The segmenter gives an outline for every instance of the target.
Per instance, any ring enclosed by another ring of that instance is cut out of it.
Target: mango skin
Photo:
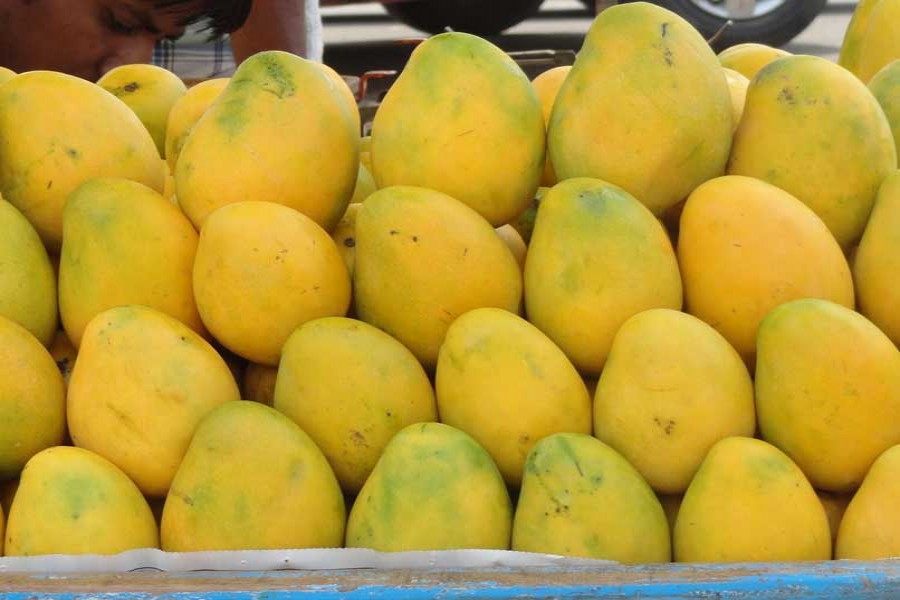
[[[759,324],[769,311],[784,302],[803,297],[819,297],[837,302],[848,307],[854,307],[854,291],[851,273],[843,253],[823,222],[809,208],[785,191],[757,179],[737,176],[725,176],[700,185],[689,197],[681,217],[677,252],[685,289],[686,311],[709,323],[725,337],[752,367],[756,351],[756,338]]]
[[[900,350],[872,323],[855,311],[824,300],[800,299],[782,305],[770,312],[760,326],[755,384],[758,421],[762,437],[780,448],[798,464],[817,489],[839,492],[851,491],[861,483],[868,469],[881,452],[900,442]]]
[[[350,204],[341,220],[332,232],[331,236],[347,268],[348,273],[352,277],[355,266],[356,244],[356,219],[360,208],[360,204]]]
[[[742,117],[746,101],[746,95],[749,84],[749,79],[740,73],[731,69],[723,68],[729,88],[732,106],[733,124],[733,130],[736,130]]]
[[[876,73],[868,83],[868,87],[885,113],[892,131],[896,147],[900,149],[900,58],[890,63]]]
[[[450,327],[439,354],[436,372],[436,395],[441,421],[468,433],[489,452],[509,485],[517,488],[521,483],[528,453],[544,437],[560,432],[591,433],[591,401],[580,375],[562,351],[541,331],[517,315],[494,307],[471,310],[457,318]]]
[[[0,259],[3,265],[0,271],[0,315],[16,322],[23,326],[43,344],[49,347],[57,328],[57,287],[56,276],[47,253],[37,233],[25,217],[14,206],[0,198],[0,230],[3,234],[0,238]]]
[[[144,494],[153,497],[165,495],[188,446],[196,426],[209,411],[222,403],[241,398],[235,380],[225,362],[203,338],[173,318],[147,307],[123,305],[100,313],[86,327],[76,364],[69,382],[67,403],[69,432],[75,445],[98,453],[117,465],[135,482]]]
[[[279,366],[274,397],[274,407],[289,417],[307,433],[322,450],[334,470],[342,488],[349,494],[356,494],[363,485],[391,438],[407,425],[437,420],[434,393],[427,375],[413,354],[399,342],[379,329],[355,319],[332,317],[310,321],[298,328],[286,342]],[[341,364],[341,377],[334,377],[333,367]]]
[[[868,27],[871,13],[882,0],[860,0],[854,11],[843,38],[837,63],[857,75],[858,72],[861,47]]]
[[[599,375],[608,354],[615,332],[632,315],[650,308],[680,309],[682,305],[682,285],[675,254],[666,231],[648,209],[622,189],[603,181],[587,178],[576,178],[563,181],[550,189],[542,199],[531,240],[525,267],[525,301],[529,320],[553,340],[583,374]]]
[[[17,207],[32,224],[51,253],[57,253],[61,243],[63,206],[69,193],[86,181],[98,177],[120,177],[134,180],[161,192],[164,186],[165,174],[152,138],[137,116],[123,103],[97,85],[76,77],[50,71],[33,71],[16,77],[0,89],[0,191],[5,199]]]
[[[49,352],[31,333],[15,322],[0,316],[0,441],[0,481],[16,477],[30,458],[43,449],[62,443],[65,434],[66,416],[66,394],[62,376]]]
[[[559,180],[580,177],[598,178],[625,189],[658,216],[685,198],[700,183],[723,173],[731,145],[732,123],[730,94],[724,75],[713,51],[693,26],[672,11],[644,2],[620,4],[603,11],[594,21],[573,66],[556,99],[547,132],[550,158]]]
[[[173,173],[182,148],[194,126],[227,85],[230,79],[226,77],[206,80],[198,83],[187,90],[174,104],[171,108],[166,125],[164,156],[170,171]]]
[[[346,514],[344,499],[331,468],[313,440],[288,418],[271,407],[248,401],[234,401],[223,404],[209,413],[200,423],[175,477],[164,506],[160,530],[162,548],[167,551],[286,549],[340,547],[343,539]]]
[[[455,318],[471,309],[488,306],[518,312],[522,294],[522,275],[513,255],[488,222],[465,204],[440,192],[407,186],[395,186],[381,189],[366,200],[357,214],[354,283],[355,308],[360,319],[382,329],[408,347],[428,370],[435,366],[440,346],[448,328]]]
[[[722,66],[740,73],[750,80],[764,67],[775,60],[792,55],[791,53],[781,49],[758,43],[742,43],[730,47],[721,51],[717,57]]]
[[[100,312],[121,305],[138,304],[154,308],[175,318],[200,334],[206,333],[193,296],[192,271],[199,237],[188,219],[170,202],[157,192],[141,184],[123,179],[99,178],[85,183],[70,195],[63,212],[64,231],[59,274],[59,303],[62,323],[70,340],[78,348],[86,325]]]
[[[122,471],[105,459],[85,449],[57,445],[36,454],[25,467],[7,522],[5,552],[6,556],[30,556],[46,554],[115,554],[136,548],[155,548],[159,546],[158,533],[155,520],[148,504],[135,485]]]
[[[17,73],[5,67],[0,67],[0,85],[10,80],[17,75]]]
[[[341,256],[329,234],[311,219],[296,210],[271,202],[246,201],[229,204],[210,215],[201,231],[193,272],[193,284],[196,301],[204,324],[217,340],[231,351],[253,362],[271,366],[277,365],[283,344],[294,330],[308,320],[326,316],[341,316],[346,314],[350,301],[350,278]]]
[[[900,0],[881,0],[871,10],[868,16],[867,23],[863,37],[860,43],[858,62],[856,73],[862,82],[868,83],[876,73],[891,62],[900,58],[900,41],[897,34],[897,24],[900,20]]]
[[[509,549],[512,524],[512,506],[507,489],[500,474],[488,453],[467,434],[442,423],[424,423],[407,426],[392,438],[353,504],[347,524],[346,546],[368,548],[385,552],[419,550],[483,549]]]
[[[495,229],[497,233],[507,246],[515,258],[520,269],[524,271],[524,266],[527,253],[527,248],[526,244],[517,230],[511,224],[507,224]]]
[[[286,52],[272,50],[258,53],[241,63],[217,99],[197,122],[182,149],[175,166],[175,184],[179,203],[196,228],[200,229],[214,210],[228,204],[249,200],[279,203],[299,211],[329,231],[337,224],[351,198],[357,177],[359,136],[356,120],[336,82],[314,62]]]
[[[183,81],[173,72],[153,64],[129,64],[116,67],[105,73],[97,82],[99,86],[116,96],[132,109],[150,133],[161,158],[165,158],[167,124],[170,112],[175,103],[184,95],[187,89]]]
[[[357,180],[350,203],[351,205],[363,202],[366,198],[377,190],[377,186],[373,177],[367,167],[361,163],[359,166]]]
[[[438,34],[418,45],[379,107],[372,124],[371,155],[372,173],[379,188],[398,185],[428,188],[450,195],[474,209],[495,227],[506,223],[524,210],[538,186],[544,164],[545,139],[540,100],[527,77],[508,55],[485,39],[459,32]]]
[[[666,515],[658,499],[638,471],[613,449],[587,434],[559,433],[546,437],[538,442],[529,454],[514,519],[512,550],[612,560],[627,564],[664,563],[671,559],[670,533]]]
[[[551,68],[540,74],[532,80],[532,84],[537,94],[541,104],[545,127],[549,126],[550,118],[555,100],[563,83],[571,70],[570,65]],[[549,153],[547,153],[540,185],[546,187],[551,187],[558,182],[556,174],[550,161]]]
[[[684,492],[710,448],[722,438],[733,436],[753,436],[756,425],[753,386],[747,369],[740,356],[716,330],[695,317],[669,309],[654,309],[637,314],[624,323],[615,336],[608,360],[600,377],[593,404],[594,434],[625,457],[657,492],[667,494]]]
[[[745,562],[830,560],[832,552],[828,520],[824,509],[815,492],[799,467],[777,448],[761,440],[744,437],[730,437],[717,442],[710,450],[684,496],[677,516],[673,540],[674,560],[678,562]]]
[[[877,458],[868,471],[860,487],[853,496],[845,510],[837,536],[835,551],[835,559],[873,560],[900,556],[900,522],[894,510],[900,501],[900,446],[896,445],[887,449]]]
[[[869,90],[846,70],[823,58],[811,56],[792,56],[773,62],[758,73],[748,88],[744,113],[735,135],[727,170],[728,175],[741,175],[759,178],[792,194],[812,209],[826,224],[841,246],[846,249],[859,239],[870,213],[880,183],[897,165],[897,152],[886,116]]]
[[[817,490],[816,493],[825,510],[828,519],[832,542],[832,547],[836,550],[837,537],[839,532],[841,522],[847,507],[853,496],[852,493],[839,494]]]
[[[885,179],[879,191],[875,206],[857,250],[853,265],[853,273],[858,299],[858,310],[875,324],[896,344],[900,347],[900,315],[896,309],[900,304],[900,283],[896,275],[900,270],[900,171],[896,171]]]

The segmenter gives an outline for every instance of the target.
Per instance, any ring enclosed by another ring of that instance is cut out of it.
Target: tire
[[[740,43],[755,42],[777,47],[786,43],[795,37],[811,23],[825,7],[827,0],[770,0],[758,2],[760,15],[751,17],[732,17],[733,24],[714,44],[716,51]],[[655,4],[662,6],[677,13],[693,24],[707,40],[717,33],[729,18],[727,9],[721,6],[724,2],[713,0],[650,0]],[[589,0],[582,0],[590,7],[594,4]]]
[[[443,32],[448,27],[455,31],[461,31],[483,36],[497,34],[535,14],[544,0],[416,0],[405,2],[393,2],[384,4],[386,11],[406,24],[422,31],[434,34]]]

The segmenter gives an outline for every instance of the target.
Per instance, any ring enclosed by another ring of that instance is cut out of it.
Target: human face
[[[183,33],[185,20],[197,6],[189,3],[166,9],[155,8],[153,0],[0,0],[0,65],[18,72],[34,70],[52,70],[64,72],[94,81],[110,69],[125,64],[150,62],[155,43],[164,38],[176,38]]]

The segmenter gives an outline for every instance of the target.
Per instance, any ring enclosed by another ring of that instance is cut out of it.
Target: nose
[[[100,73],[104,74],[114,68],[122,65],[151,62],[155,45],[158,37],[149,33],[123,38],[108,52],[99,65]]]

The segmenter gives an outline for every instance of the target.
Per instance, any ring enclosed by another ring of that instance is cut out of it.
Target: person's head
[[[61,71],[95,81],[106,71],[123,64],[150,62],[156,41],[180,36],[188,24],[202,22],[214,34],[228,33],[240,27],[248,15],[252,0],[0,0],[0,65],[18,72],[41,69]]]

